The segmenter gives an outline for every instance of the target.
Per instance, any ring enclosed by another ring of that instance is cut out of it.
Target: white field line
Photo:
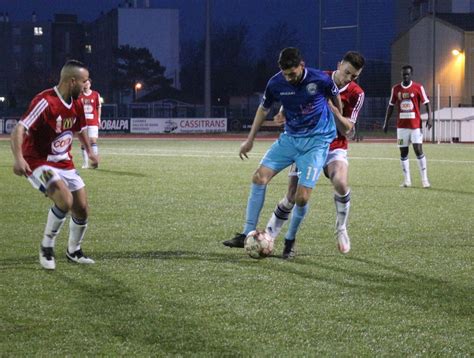
[[[226,152],[204,151],[190,151],[176,152],[176,150],[161,150],[150,152],[148,149],[146,153],[138,151],[134,152],[126,151],[118,152],[102,150],[101,155],[124,156],[131,157],[129,156],[154,157],[175,157],[206,158],[232,158],[239,159],[238,152]],[[466,160],[455,160],[433,159],[428,158],[428,162],[450,163],[465,164],[474,164],[474,161]],[[371,157],[349,157],[348,160],[374,160],[395,161],[399,161],[399,158]],[[248,156],[252,159],[256,159],[260,160],[265,153],[261,152],[251,152]]]

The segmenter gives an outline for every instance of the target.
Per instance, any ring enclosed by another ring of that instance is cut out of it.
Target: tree
[[[256,65],[256,74],[254,82],[254,89],[257,91],[262,91],[270,77],[279,71],[277,61],[279,53],[283,48],[290,47],[301,47],[301,42],[298,37],[295,29],[289,27],[287,23],[283,22],[278,22],[267,31],[262,37],[260,46],[261,50],[260,57]]]
[[[220,98],[220,103],[226,103],[231,95],[246,95],[252,93],[253,71],[254,54],[249,44],[249,31],[248,26],[244,23],[237,24],[227,25],[213,24],[212,38],[211,43],[211,58],[212,100],[215,104]],[[197,100],[203,100],[204,92],[204,40],[185,43],[183,47],[183,63],[181,75],[182,87],[184,92],[194,95]]]
[[[164,77],[165,67],[157,60],[156,60],[147,48],[137,48],[126,45],[118,47],[114,51],[114,59],[115,65],[113,83],[115,89],[122,90],[131,90],[135,101],[135,84],[139,82],[145,87],[149,89],[158,88],[167,88],[171,87],[172,80]]]

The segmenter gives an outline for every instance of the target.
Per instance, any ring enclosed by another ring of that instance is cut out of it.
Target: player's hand
[[[247,139],[246,141],[242,142],[242,144],[240,146],[239,156],[243,161],[244,159],[244,157],[248,159],[247,153],[250,152],[253,146],[253,141]]]
[[[20,158],[22,159],[15,160],[13,167],[13,173],[19,176],[30,176],[32,173],[32,171],[29,165],[24,159],[25,158]]]
[[[336,115],[340,114],[340,111],[339,110],[334,104],[331,100],[328,100],[328,105],[331,111]]]
[[[286,120],[286,117],[283,112],[279,111],[273,118],[274,122],[279,125],[281,125],[285,124]]]
[[[432,127],[432,123],[431,119],[428,119],[426,123],[426,127],[429,131]]]
[[[95,169],[97,168],[99,163],[99,159],[97,155],[93,153],[92,152],[89,156],[89,160],[90,162],[89,164],[90,168]]]

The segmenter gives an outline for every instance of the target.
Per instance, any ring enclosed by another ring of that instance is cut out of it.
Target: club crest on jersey
[[[306,87],[307,92],[311,95],[315,95],[317,91],[317,87],[318,88],[316,83],[309,83]]]
[[[71,131],[67,131],[59,135],[56,139],[55,138],[51,144],[51,149],[53,154],[56,155],[66,153],[72,142],[73,138],[73,134]]]
[[[410,93],[403,93],[402,96],[403,99],[407,99],[410,98]]]

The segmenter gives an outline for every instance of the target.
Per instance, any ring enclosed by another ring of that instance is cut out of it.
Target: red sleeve
[[[42,122],[43,116],[47,113],[49,104],[47,100],[43,96],[37,95],[31,102],[27,111],[22,116],[20,121],[23,126],[27,129],[36,127],[40,123]]]
[[[349,118],[351,122],[356,123],[359,112],[362,107],[364,102],[365,94],[363,90],[359,87],[356,87],[351,95],[350,102],[352,110]]]

